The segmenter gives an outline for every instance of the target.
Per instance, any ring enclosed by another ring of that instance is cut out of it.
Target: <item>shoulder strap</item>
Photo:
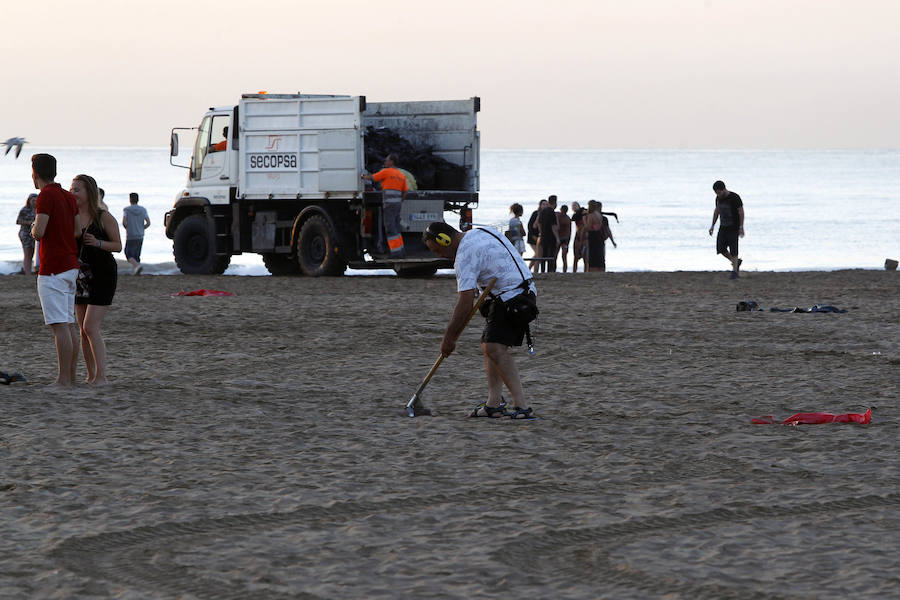
[[[529,284],[532,280],[532,278],[526,278],[509,248],[502,240],[499,236],[489,229],[481,227],[478,227],[476,228],[489,234],[497,240],[508,252],[516,267],[523,279],[523,283],[518,286],[526,290],[529,290]]]

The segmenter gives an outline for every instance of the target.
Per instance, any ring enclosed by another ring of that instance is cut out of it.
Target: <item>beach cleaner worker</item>
[[[31,231],[34,238],[39,241],[39,252],[40,266],[37,279],[37,286],[45,323],[51,327],[55,340],[58,363],[58,375],[54,386],[71,386],[74,382],[76,369],[78,336],[75,314],[76,279],[79,271],[77,237],[81,237],[81,226],[75,197],[54,181],[57,173],[57,160],[50,154],[34,154],[32,158],[32,178],[36,189],[40,190],[36,204],[36,217]]]
[[[744,212],[742,200],[738,194],[727,190],[725,183],[720,180],[713,183],[713,189],[716,195],[716,206],[712,218],[712,223],[708,234],[712,236],[717,219],[721,219],[717,239],[717,253],[722,255],[732,263],[731,279],[739,278],[739,269],[741,261],[738,257],[738,237],[744,237]]]
[[[463,233],[443,222],[431,222],[423,234],[424,243],[436,254],[453,261],[458,285],[458,298],[441,343],[441,355],[448,356],[455,350],[456,340],[464,327],[476,299],[476,287],[485,287],[493,278],[497,278],[486,313],[482,304],[482,313],[487,318],[481,341],[488,381],[488,399],[474,408],[469,417],[499,417],[506,416],[516,419],[534,419],[533,411],[526,400],[518,369],[510,348],[522,345],[527,326],[517,321],[507,309],[506,302],[527,291],[536,295],[536,289],[527,266],[518,252],[505,237],[485,229],[476,228]],[[512,395],[513,408],[509,412],[502,404],[501,394],[504,382]]]
[[[366,180],[374,181],[380,183],[383,191],[383,218],[386,237],[391,258],[402,258],[405,254],[400,221],[402,202],[406,197],[408,189],[407,179],[403,172],[395,167],[398,160],[396,154],[389,154],[384,161],[384,168],[372,175],[364,173],[361,177]]]

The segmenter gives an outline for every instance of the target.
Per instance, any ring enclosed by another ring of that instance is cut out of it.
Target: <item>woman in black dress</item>
[[[588,206],[588,213],[584,219],[584,230],[586,234],[587,252],[586,263],[589,271],[602,272],[606,271],[605,256],[605,240],[609,237],[615,248],[616,244],[609,227],[608,220],[602,213],[602,204],[595,200],[590,200]]]
[[[80,328],[82,349],[87,370],[87,384],[107,384],[107,357],[105,343],[100,332],[101,325],[114,296],[117,282],[117,265],[112,253],[121,251],[122,247],[118,224],[115,218],[100,207],[98,186],[93,178],[84,174],[74,177],[70,190],[76,199],[80,221],[83,227],[83,234],[78,242],[80,267],[76,292],[76,315]]]

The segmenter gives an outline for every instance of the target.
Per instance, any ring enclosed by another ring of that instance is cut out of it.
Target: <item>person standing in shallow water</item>
[[[708,234],[712,236],[717,219],[720,223],[716,246],[717,253],[728,259],[732,266],[731,279],[739,279],[739,269],[742,262],[739,258],[738,237],[744,237],[744,212],[742,200],[738,194],[727,190],[724,182],[720,180],[713,183],[713,189],[716,195],[716,204]]]
[[[123,209],[123,218],[122,223],[126,231],[125,254],[127,260],[132,266],[134,275],[139,275],[143,269],[140,263],[142,246],[146,229],[150,227],[150,219],[146,210],[143,206],[138,205],[139,198],[138,194],[131,192],[129,196],[130,205]]]
[[[525,234],[525,229],[521,221],[524,209],[520,203],[515,203],[510,206],[510,212],[513,216],[509,221],[508,226],[507,237],[521,256],[525,251],[525,242],[523,238]]]
[[[575,232],[573,246],[573,273],[577,272],[577,268],[579,260],[583,260],[585,266],[587,262],[586,255],[586,233],[584,229],[584,219],[587,213],[587,209],[581,207],[578,202],[571,202],[572,214],[571,220],[575,225]]]
[[[23,248],[23,263],[22,272],[27,275],[32,274],[32,264],[35,251],[35,241],[31,234],[31,228],[35,219],[35,208],[38,195],[33,193],[28,196],[25,206],[19,211],[16,223],[20,225],[19,238]]]
[[[538,217],[541,210],[548,206],[546,198],[539,201],[538,209],[533,212],[530,217],[527,224],[527,243],[531,249],[534,257],[540,257],[540,253],[538,245],[539,230],[538,225]],[[540,261],[532,261],[530,267],[533,272],[538,272]]]
[[[606,272],[605,251],[605,241],[609,238],[614,247],[618,247],[610,230],[608,219],[602,214],[602,203],[595,200],[590,200],[588,206],[588,212],[584,219],[585,241],[587,245],[586,262],[586,269],[591,272]]]
[[[538,224],[540,244],[539,243],[540,256],[546,260],[541,262],[539,272],[556,272],[557,268],[556,259],[556,255],[558,251],[558,240],[559,228],[556,210],[557,206],[557,199],[556,195],[550,195],[547,202],[547,206],[541,210],[537,220]]]

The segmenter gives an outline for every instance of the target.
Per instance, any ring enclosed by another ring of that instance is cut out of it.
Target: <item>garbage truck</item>
[[[427,276],[450,264],[429,251],[420,238],[429,221],[444,220],[445,212],[458,213],[460,229],[471,227],[473,209],[477,207],[479,182],[479,134],[476,121],[481,99],[395,102],[367,102],[365,96],[245,93],[235,105],[209,108],[197,127],[174,127],[170,139],[170,164],[188,169],[187,183],[164,218],[166,236],[173,240],[173,255],[180,270],[187,274],[222,274],[234,255],[257,252],[272,275],[340,276],[347,269],[393,269],[398,275]],[[380,169],[386,151],[399,146],[398,168],[405,169],[410,187],[402,204],[401,225],[406,256],[395,259],[384,252],[383,193],[361,176]],[[179,157],[179,131],[195,134],[190,163]]]

